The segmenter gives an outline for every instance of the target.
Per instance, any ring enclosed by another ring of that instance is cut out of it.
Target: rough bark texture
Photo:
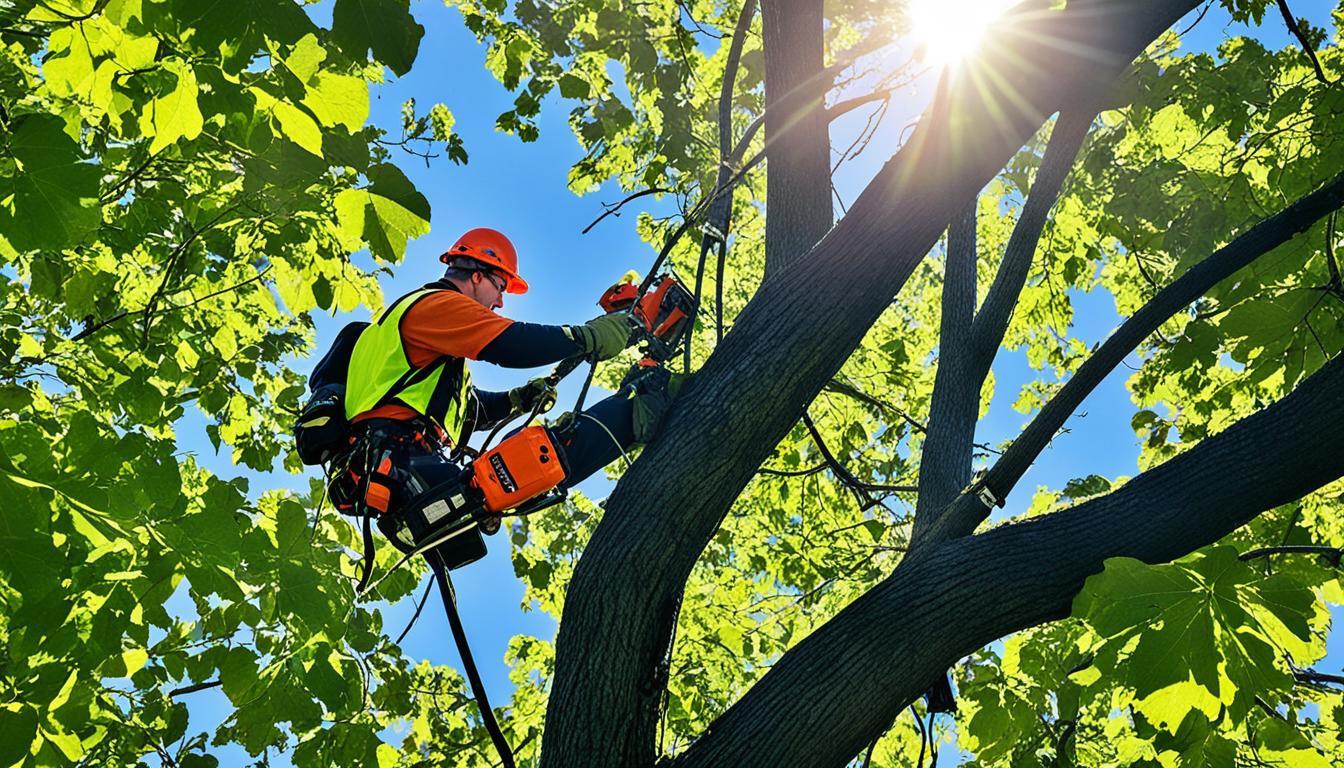
[[[777,271],[809,250],[832,225],[828,118],[822,104],[830,82],[824,75],[823,3],[819,0],[761,0],[762,30],[764,44],[766,112],[765,116],[767,175],[766,274]]]
[[[1213,542],[1265,510],[1299,497],[1344,474],[1344,451],[1339,451],[1335,435],[1344,427],[1344,358],[1334,359],[1280,402],[1247,418],[1174,459],[1137,477],[1116,491],[1075,507],[977,535],[935,544],[903,562],[889,578],[857,600],[790,651],[673,766],[680,768],[720,766],[841,766],[890,723],[930,679],[960,657],[1008,633],[1065,616],[1087,576],[1100,571],[1106,557],[1134,557],[1152,563],[1164,562]]]
[[[800,261],[768,278],[678,402],[658,438],[620,481],[570,584],[557,642],[557,665],[549,704],[542,762],[545,767],[651,766],[669,634],[680,593],[696,559],[755,470],[843,363],[965,201],[986,184],[1050,113],[1101,87],[1198,0],[1079,0],[1060,11],[1012,15],[962,83],[942,93],[909,143],[856,200],[849,215]],[[900,621],[863,619],[862,624],[893,642],[925,649],[897,667],[867,665],[863,643],[848,632],[821,631],[829,645],[807,641],[780,661],[790,672],[761,697],[755,689],[692,750],[701,765],[842,764],[882,729],[869,715],[894,694],[886,689],[891,674],[917,673],[925,682],[961,654],[1002,633],[979,617],[965,628],[952,586],[968,591],[961,577],[939,588],[927,604],[898,606]],[[794,721],[773,716],[815,696],[827,697],[812,716]],[[844,724],[833,733],[799,727],[816,716]],[[798,745],[798,740],[832,742],[841,758],[822,760],[818,744]],[[1030,599],[1030,588],[1009,600],[999,600],[990,616]],[[1040,620],[1036,609],[1021,605],[1022,615],[1003,625]],[[921,563],[949,557],[938,546]],[[729,754],[745,757],[706,761],[701,755]],[[854,695],[855,676],[868,680],[860,695]],[[794,744],[807,760],[776,746]],[[747,761],[748,741],[762,750]],[[1017,579],[1040,574],[1036,563]],[[936,568],[946,577],[950,562]]]
[[[1086,137],[1096,113],[1091,108],[1062,111],[1055,124],[1031,189],[1005,249],[999,270],[973,325],[974,363],[975,372],[981,383],[987,375],[1001,342],[1028,275],[1049,212],[1058,198],[1061,188]]]
[[[942,296],[938,362],[928,424],[920,460],[916,521],[920,519],[931,509],[938,509],[950,503],[969,482],[981,383],[972,376],[971,331],[976,299],[976,201],[973,197],[949,229],[946,264]]]

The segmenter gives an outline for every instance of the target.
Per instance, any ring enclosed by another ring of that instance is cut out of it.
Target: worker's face
[[[484,271],[472,272],[471,285],[471,297],[483,306],[493,311],[503,306],[503,297],[507,284],[507,279],[500,275]]]

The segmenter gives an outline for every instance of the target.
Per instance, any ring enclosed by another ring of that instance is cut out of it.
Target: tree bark
[[[833,220],[830,180],[830,154],[828,118],[824,109],[824,97],[829,85],[824,66],[823,4],[821,0],[761,0],[765,67],[766,186],[766,275],[777,271],[808,251],[831,227]]]
[[[894,573],[784,655],[764,677],[673,765],[677,768],[720,766],[808,766],[840,768],[893,720],[931,678],[960,657],[1008,633],[1066,616],[1086,577],[1101,570],[1106,557],[1134,557],[1150,563],[1166,562],[1217,540],[1265,510],[1295,500],[1344,474],[1344,456],[1335,437],[1344,426],[1344,358],[1336,358],[1300,385],[1292,394],[1102,497],[1056,513],[1005,526],[978,535],[936,543],[903,561]]]
[[[939,391],[942,375],[941,362],[934,392],[933,409],[935,413],[941,400],[960,398],[959,412],[971,411],[969,433],[965,438],[964,471],[954,477],[960,482],[948,492],[946,483],[939,485],[938,494],[925,502],[923,482],[910,546],[919,547],[927,543],[927,535],[943,510],[967,484],[970,478],[970,462],[978,398],[1025,282],[1046,220],[1095,114],[1090,108],[1062,111],[1056,122],[1035,181],[1005,249],[1000,268],[981,308],[968,325],[968,350],[954,379],[960,383],[956,393]],[[934,437],[934,415],[931,411],[929,445],[941,447]],[[929,456],[927,449],[921,460],[921,478]],[[937,452],[935,461],[952,458]]]
[[[966,77],[939,96],[906,148],[888,163],[855,202],[849,215],[791,267],[768,276],[733,328],[679,398],[657,441],[648,446],[617,486],[571,581],[557,640],[557,663],[549,705],[542,766],[627,767],[653,764],[659,700],[665,684],[665,660],[675,610],[691,568],[736,498],[764,459],[849,356],[954,215],[1039,127],[1047,115],[1110,82],[1157,35],[1197,4],[1198,0],[1077,0],[1061,11],[1011,14]],[[795,724],[780,722],[780,730],[755,732],[757,743],[792,741],[784,731],[796,732]],[[926,680],[957,657],[955,653],[932,654],[922,669]],[[847,657],[830,658],[831,668],[848,665]],[[925,626],[911,622],[911,636],[921,636]],[[849,746],[849,757],[863,747],[862,740]],[[977,644],[984,633],[967,633]]]
[[[938,361],[926,435],[920,457],[919,494],[916,506],[916,522],[930,510],[942,509],[969,483],[975,430],[978,413],[980,382],[972,377],[972,322],[975,310],[977,266],[976,223],[976,201],[975,197],[958,215],[948,231],[947,255],[942,296]]]
[[[972,332],[975,350],[974,366],[981,383],[985,379],[1000,345],[1028,275],[1045,223],[1096,115],[1092,108],[1062,111],[1057,119],[1031,189],[1005,249],[998,273],[975,320]]]

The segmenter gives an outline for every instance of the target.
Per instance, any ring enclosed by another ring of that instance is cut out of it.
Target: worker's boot
[[[675,374],[660,366],[645,369],[628,377],[626,385],[630,388],[629,398],[632,402],[632,425],[635,442],[648,444],[656,437],[673,401],[688,378],[687,374]]]

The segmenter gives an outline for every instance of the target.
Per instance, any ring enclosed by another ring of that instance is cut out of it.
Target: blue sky
[[[527,295],[507,297],[502,314],[515,319],[543,323],[578,323],[597,314],[596,296],[628,269],[645,271],[656,253],[634,235],[635,209],[620,218],[610,217],[585,236],[579,232],[603,211],[601,204],[623,197],[612,187],[579,199],[564,186],[569,166],[583,155],[565,121],[568,106],[554,95],[545,101],[539,141],[528,144],[494,130],[495,116],[511,107],[511,98],[483,68],[485,49],[462,27],[459,15],[436,0],[422,0],[411,7],[426,31],[413,72],[374,91],[371,120],[380,126],[398,126],[401,102],[414,96],[422,112],[438,101],[452,109],[471,161],[459,167],[440,157],[429,166],[408,154],[394,158],[432,203],[432,233],[411,243],[406,259],[381,286],[389,300],[437,277],[442,268],[436,257],[465,229],[484,225],[505,231],[519,249],[520,271],[532,286]],[[1123,383],[1130,373],[1122,367],[1093,393],[1019,485],[1006,511],[1024,510],[1038,484],[1060,489],[1069,479],[1095,473],[1112,477],[1137,474],[1138,443],[1129,423],[1133,409]],[[512,573],[506,536],[489,539],[490,554],[482,561],[453,573],[461,608],[479,667],[494,702],[506,702],[510,688],[503,656],[510,637],[521,632],[551,638],[556,626],[549,616],[521,610],[522,588]],[[836,183],[842,199],[849,204],[891,153],[901,128],[921,110],[929,86],[896,103],[866,154],[837,173]],[[994,443],[1016,435],[1027,419],[1010,408],[1019,386],[1037,377],[1020,353],[1001,353],[994,367],[999,393],[979,428],[978,439]],[[270,488],[304,486],[307,482],[283,473],[256,474],[231,465],[227,455],[215,456],[195,417],[183,422],[183,448],[196,452],[205,466],[224,476],[249,475],[254,493]],[[436,597],[402,645],[410,656],[456,666],[459,662]],[[1089,343],[1103,339],[1119,322],[1108,295],[1077,295],[1075,333]],[[1216,6],[1187,39],[1187,48],[1209,49],[1227,35],[1248,33]],[[227,716],[229,703],[218,691],[193,694],[193,733]],[[478,363],[471,368],[478,386],[505,390],[540,372],[507,371]],[[855,113],[832,126],[833,145],[843,149],[863,124],[864,115]],[[1291,42],[1279,19],[1272,15],[1254,35],[1273,48]],[[323,350],[341,326],[368,313],[318,319],[318,348]],[[388,632],[399,632],[414,608],[410,599],[384,610]],[[1297,10],[1323,26],[1328,20],[1324,3],[1300,2]],[[604,496],[610,484],[598,477],[580,487],[594,497]],[[245,755],[237,749],[217,752],[223,765],[242,765]],[[1344,661],[1339,639],[1322,670],[1337,670]],[[561,405],[573,401],[582,371],[561,391]],[[945,749],[939,764],[955,764],[956,752]],[[297,361],[296,367],[305,371],[312,361]]]

